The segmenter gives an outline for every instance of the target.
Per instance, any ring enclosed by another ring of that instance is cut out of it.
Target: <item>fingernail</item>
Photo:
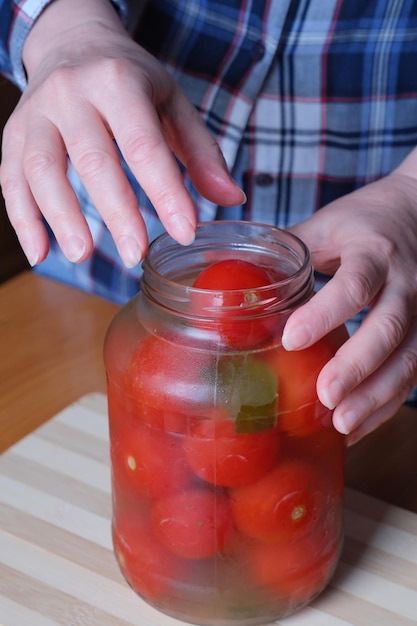
[[[302,325],[296,327],[290,331],[284,331],[282,339],[282,344],[285,349],[290,351],[293,350],[301,349],[305,346],[308,345],[312,337],[312,331],[310,325]]]
[[[25,244],[23,248],[25,255],[31,267],[33,267],[38,264],[40,256],[36,248],[29,244]]]
[[[70,236],[65,242],[65,246],[64,250],[65,254],[69,261],[73,262],[77,262],[81,260],[85,253],[86,249],[86,245],[84,240],[77,236]]]
[[[241,195],[241,204],[245,204],[247,202],[247,198],[246,194],[240,186],[235,183],[236,186],[239,191],[240,191]]]
[[[334,417],[334,425],[337,430],[343,434],[347,435],[353,431],[360,423],[360,416],[358,412],[354,410],[349,410],[345,412]]]
[[[32,267],[36,266],[38,264],[39,258],[37,254],[36,256],[32,257],[27,257],[30,265]]]
[[[194,242],[195,236],[195,231],[191,223],[185,216],[179,214],[175,214],[169,218],[170,232],[174,238],[182,245],[189,245]]]
[[[321,401],[328,409],[333,410],[337,404],[341,401],[345,394],[345,389],[343,385],[338,379],[334,380],[321,392],[320,397]]]
[[[141,249],[137,241],[132,237],[128,236],[124,236],[119,240],[118,245],[119,252],[126,267],[131,268],[137,265],[142,259],[143,254]]]

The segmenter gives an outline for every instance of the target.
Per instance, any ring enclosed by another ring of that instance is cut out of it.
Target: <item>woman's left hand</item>
[[[348,436],[347,443],[352,444],[393,416],[417,383],[417,180],[411,175],[417,156],[415,149],[398,169],[390,175],[327,205],[307,220],[291,228],[292,232],[302,239],[310,249],[313,266],[321,273],[334,275],[327,284],[307,303],[293,313],[286,324],[283,341],[287,349],[301,349],[310,345],[366,307],[369,311],[360,327],[344,344],[322,370],[317,380],[317,391],[321,402],[330,409],[334,408],[333,421],[335,428]]]

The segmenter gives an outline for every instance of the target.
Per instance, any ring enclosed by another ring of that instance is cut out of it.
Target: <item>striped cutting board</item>
[[[120,574],[112,553],[110,530],[111,501],[110,494],[106,401],[104,395],[94,394],[83,398],[7,451],[0,459],[0,625],[7,626],[173,626],[183,624],[152,609],[132,592]],[[340,564],[331,585],[314,603],[295,615],[279,622],[286,626],[412,626],[417,624],[417,515],[389,505],[354,491],[346,490],[346,541]]]

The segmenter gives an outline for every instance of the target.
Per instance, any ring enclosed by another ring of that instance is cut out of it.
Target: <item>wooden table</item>
[[[102,357],[102,350],[105,331],[119,307],[101,299],[36,275],[28,270],[0,286],[0,452],[4,450],[76,400],[91,392],[105,392],[105,375]],[[385,425],[347,451],[347,485],[389,503],[417,512],[417,411],[404,407]]]
[[[119,307],[31,273],[26,272],[0,286],[0,449],[5,452],[0,459],[0,621],[6,626],[57,626],[73,624],[113,626],[171,626],[185,624],[156,611],[133,593],[119,571],[112,549],[111,532],[111,495],[104,371],[102,353],[105,331]],[[295,626],[319,626],[350,625],[411,626],[417,623],[417,456],[417,412],[403,407],[394,419],[348,451],[347,484],[344,515],[345,541],[336,572],[326,590],[310,605],[288,619]]]

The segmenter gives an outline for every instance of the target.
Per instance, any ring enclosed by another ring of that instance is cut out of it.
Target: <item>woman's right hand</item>
[[[66,175],[68,156],[111,233],[126,267],[136,265],[145,255],[148,243],[146,229],[133,192],[121,167],[116,142],[130,168],[150,199],[167,231],[183,245],[193,241],[197,220],[194,205],[184,185],[182,175],[175,157],[184,165],[199,193],[217,204],[234,205],[244,201],[244,194],[231,178],[219,147],[205,126],[196,110],[160,63],[132,40],[125,30],[112,6],[102,0],[55,0],[41,14],[27,38],[24,49],[24,62],[28,77],[28,86],[4,129],[0,178],[8,214],[30,263],[34,265],[45,259],[49,248],[47,232],[42,220],[44,215],[66,257],[73,262],[83,261],[91,254],[93,246],[92,236]]]

